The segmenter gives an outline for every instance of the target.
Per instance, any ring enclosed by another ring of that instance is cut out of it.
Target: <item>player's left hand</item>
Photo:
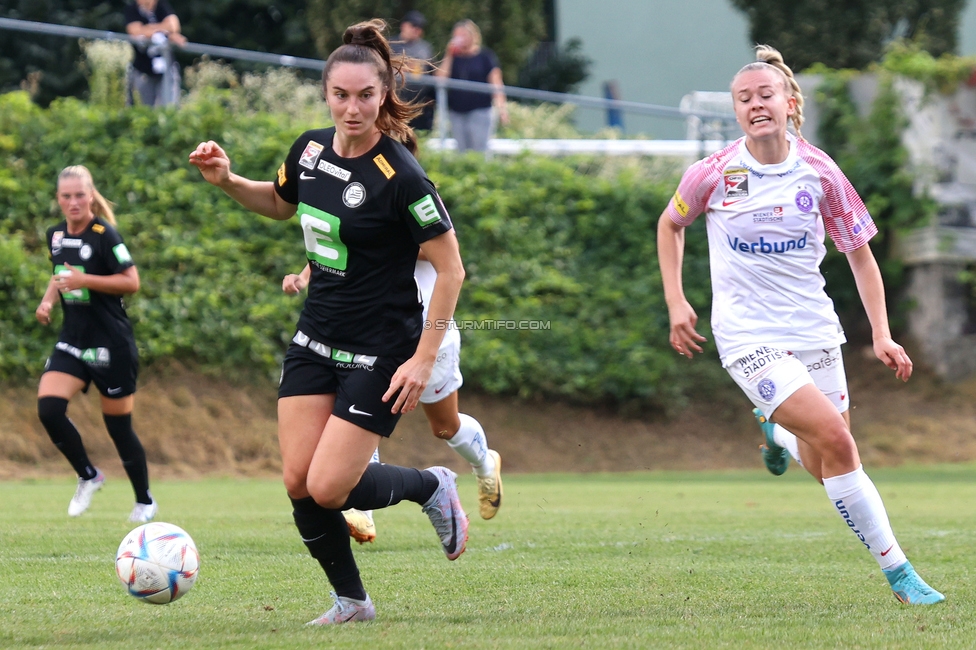
[[[283,277],[282,288],[283,292],[293,295],[299,293],[308,284],[299,274],[289,274]]]
[[[897,378],[907,382],[913,372],[913,364],[903,347],[895,342],[889,337],[881,337],[874,340],[873,345],[874,353],[886,366],[895,371]]]
[[[86,287],[85,281],[86,274],[69,264],[65,264],[65,270],[59,274],[54,276],[55,285],[61,293],[69,292]]]
[[[427,361],[413,356],[398,368],[391,380],[390,386],[382,398],[382,402],[387,402],[399,391],[391,410],[392,413],[408,413],[415,409],[419,400],[429,381],[433,366],[433,360]]]

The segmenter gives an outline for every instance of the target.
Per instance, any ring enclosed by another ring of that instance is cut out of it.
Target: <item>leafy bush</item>
[[[0,141],[0,236],[0,260],[3,330],[1,376],[15,380],[37,375],[54,340],[55,329],[39,327],[32,315],[50,272],[43,237],[46,228],[61,218],[54,199],[56,175],[65,165],[86,163],[103,195],[116,202],[119,226],[140,269],[142,289],[128,301],[144,363],[173,358],[207,369],[253,373],[274,379],[302,302],[280,292],[280,278],[305,264],[299,226],[293,221],[282,224],[251,214],[204,181],[185,159],[199,140],[214,139],[227,148],[236,172],[252,178],[270,178],[304,125],[286,115],[241,111],[225,90],[201,93],[178,110],[138,107],[115,111],[64,98],[41,110],[22,91],[0,97]],[[469,275],[456,315],[462,321],[536,320],[549,325],[537,330],[465,329],[462,363],[469,384],[490,392],[627,406],[627,410],[680,407],[686,396],[729,383],[717,363],[700,362],[685,366],[668,347],[668,323],[655,252],[655,224],[676,184],[670,167],[531,157],[486,161],[478,155],[442,157],[427,153],[422,161],[441,191],[455,221]],[[709,303],[706,243],[703,231],[689,236],[684,275],[690,299],[705,317]]]
[[[651,182],[632,168],[623,168],[613,180],[582,173],[568,161],[531,157],[484,162],[477,155],[461,158],[425,158],[424,162],[454,217],[468,274],[456,316],[461,321],[534,319],[548,324],[548,330],[462,330],[464,371],[486,390],[528,396],[557,396],[576,400],[659,407],[680,404],[692,390],[726,380],[716,364],[698,363],[680,371],[675,355],[667,346],[669,326],[656,255],[656,222],[674,190],[673,180]],[[685,275],[689,298],[706,315],[710,300],[705,236],[689,236]]]
[[[908,124],[890,73],[880,71],[879,90],[868,117],[861,119],[850,95],[848,83],[854,73],[850,71],[834,71],[818,66],[812,71],[823,76],[823,81],[816,91],[816,99],[822,111],[818,132],[823,147],[836,161],[858,191],[879,229],[879,235],[871,243],[889,294],[889,316],[895,329],[903,325],[907,305],[898,301],[904,281],[904,266],[895,252],[895,241],[899,233],[928,223],[937,208],[929,197],[915,195],[913,175],[910,170],[908,153],[900,139]],[[843,255],[831,247],[822,267],[829,292],[842,318],[850,329],[867,331],[868,326],[848,263]]]
[[[122,108],[126,101],[126,84],[127,68],[135,56],[132,47],[129,43],[118,41],[94,40],[80,42],[85,57],[91,102],[108,108],[117,109]]]

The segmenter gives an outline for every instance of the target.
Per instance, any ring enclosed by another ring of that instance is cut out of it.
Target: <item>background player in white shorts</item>
[[[452,320],[441,325],[445,331],[428,384],[419,400],[434,436],[446,441],[448,445],[470,464],[478,482],[479,512],[483,519],[492,519],[499,509],[503,493],[500,471],[501,463],[500,455],[494,450],[489,449],[484,430],[480,423],[470,415],[459,412],[457,392],[464,382],[459,366],[460,333]],[[424,258],[422,251],[415,267],[415,276],[424,307],[423,319],[427,322],[427,311],[436,278],[436,272],[431,263]],[[374,541],[375,527],[371,512],[348,510],[343,512],[349,525],[351,535],[361,543]],[[310,269],[307,265],[300,274],[289,274],[283,279],[282,288],[286,293],[297,294],[308,284]],[[379,462],[378,450],[371,462]]]
[[[778,51],[759,45],[756,62],[746,65],[734,76],[731,87],[737,121],[746,135],[721,151],[689,167],[658,224],[658,251],[671,326],[670,341],[676,352],[691,358],[705,339],[696,331],[697,315],[682,293],[681,273],[685,227],[705,213],[713,291],[712,326],[722,364],[762,414],[796,435],[798,455],[807,469],[822,482],[837,512],[879,563],[897,599],[907,604],[933,604],[945,599],[918,576],[895,539],[880,494],[862,468],[849,423],[848,398],[839,349],[845,338],[818,268],[825,254],[824,230],[847,257],[872,328],[875,354],[903,380],[909,379],[913,366],[904,349],[890,338],[881,274],[867,241],[878,231],[859,196],[833,160],[801,138],[803,94]],[[798,135],[786,132],[790,120]]]

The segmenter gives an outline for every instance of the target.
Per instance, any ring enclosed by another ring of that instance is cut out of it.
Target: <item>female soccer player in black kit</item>
[[[342,511],[380,509],[406,500],[421,504],[437,532],[448,559],[455,560],[465,549],[468,520],[458,498],[454,472],[440,466],[422,470],[369,462],[381,438],[390,436],[401,413],[413,410],[428,382],[444,330],[425,327],[413,269],[420,249],[438,272],[429,310],[430,322],[451,320],[464,273],[450,219],[434,187],[414,157],[416,141],[408,123],[420,110],[400,102],[395,93],[395,72],[382,20],[348,27],[341,46],[330,55],[323,72],[323,86],[335,127],[308,131],[294,143],[274,182],[255,182],[231,173],[229,156],[213,141],[201,143],[189,157],[206,179],[250,210],[280,221],[298,214],[303,232],[305,255],[311,266],[308,297],[283,364],[278,403],[278,428],[285,486],[293,504],[295,524],[311,554],[320,563],[335,591],[335,606],[309,624],[321,625],[373,619],[376,611],[361,582]]]
[[[51,310],[59,296],[64,314],[64,322],[54,351],[48,359],[38,390],[38,411],[40,419],[52,440],[79,475],[77,490],[69,505],[68,514],[77,517],[88,509],[93,495],[105,482],[104,474],[91,464],[77,430],[66,414],[69,400],[93,382],[100,393],[104,421],[135,491],[136,502],[128,520],[141,523],[151,521],[157,512],[157,505],[150,494],[145,452],[131,425],[138,366],[138,357],[132,328],[125,311],[121,295],[134,293],[139,287],[138,272],[121,237],[115,229],[115,219],[110,205],[95,188],[89,170],[82,165],[64,168],[58,178],[57,199],[65,220],[46,232],[54,273],[35,315],[40,324],[49,325]]]

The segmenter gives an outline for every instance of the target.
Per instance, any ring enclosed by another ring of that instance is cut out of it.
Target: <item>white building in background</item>
[[[574,37],[582,39],[584,53],[593,61],[588,80],[578,89],[581,95],[604,96],[603,83],[616,80],[619,90],[619,99],[678,107],[683,97],[696,91],[726,91],[735,72],[754,58],[746,15],[734,8],[729,0],[569,0],[554,0],[556,36],[561,44]],[[686,125],[683,121],[624,114],[625,131],[629,134],[643,133],[661,139],[685,138]],[[967,2],[960,24],[960,55],[976,55],[976,2]],[[595,131],[607,125],[605,112],[593,109],[578,109],[577,122],[585,131]]]

